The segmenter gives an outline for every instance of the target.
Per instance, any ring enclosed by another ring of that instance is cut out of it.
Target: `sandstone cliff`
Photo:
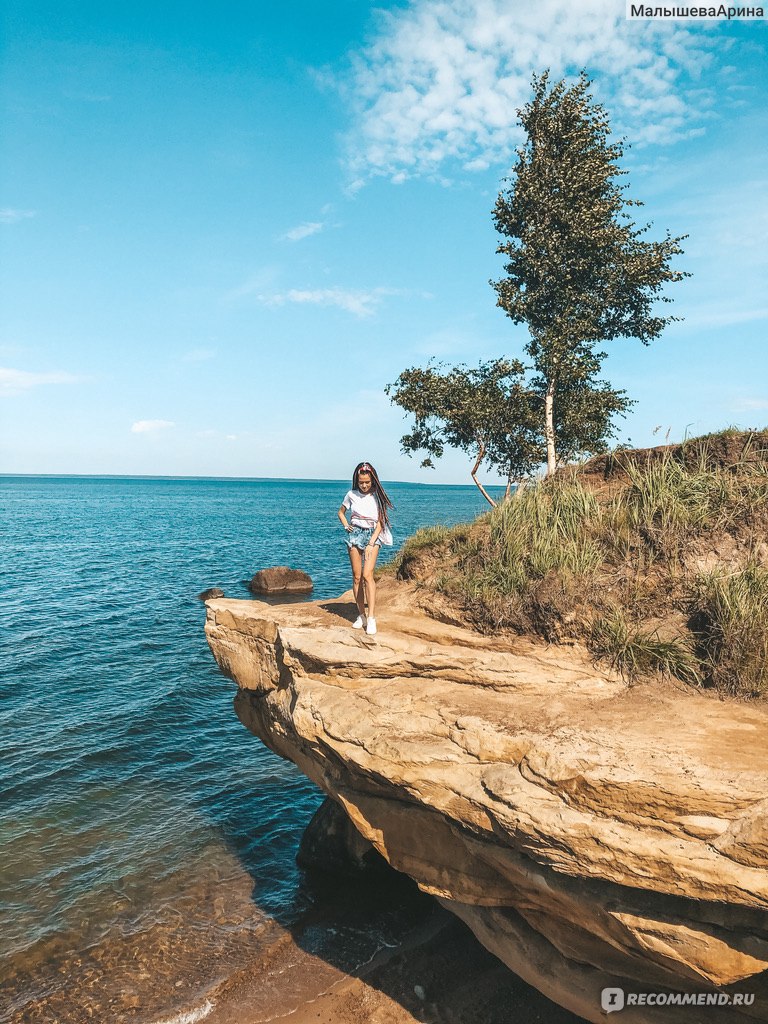
[[[590,1021],[605,1021],[600,990],[612,986],[632,992],[747,994],[751,1005],[626,1007],[617,1019],[632,1024],[642,1021],[709,1022],[768,1020],[768,714],[765,707],[723,702],[662,684],[632,687],[597,668],[579,648],[545,648],[520,640],[483,637],[459,625],[436,621],[419,608],[418,591],[389,579],[380,585],[379,634],[370,638],[349,628],[355,611],[349,600],[271,607],[248,601],[214,600],[208,603],[207,637],[219,665],[239,686],[235,707],[242,722],[278,754],[289,759],[345,808],[356,827],[388,860],[465,921],[488,949],[546,995]]]

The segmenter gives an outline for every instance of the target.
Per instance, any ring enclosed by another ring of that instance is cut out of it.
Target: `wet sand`
[[[275,1020],[289,1024],[414,1024],[584,1024],[581,1019],[554,1004],[507,969],[500,961],[485,950],[462,922],[427,898],[418,896],[408,914],[401,916],[372,957],[348,971],[333,962],[326,949],[320,957],[301,947],[308,945],[299,931],[269,958],[229,979],[212,998],[213,1008],[205,1017],[206,1024],[266,1024]],[[323,926],[333,930],[341,922],[330,920]]]

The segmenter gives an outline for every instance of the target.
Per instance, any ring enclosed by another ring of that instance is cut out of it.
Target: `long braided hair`
[[[379,479],[375,469],[369,462],[362,462],[356,466],[353,474],[352,483],[352,488],[358,491],[359,476],[362,471],[371,475],[372,491],[376,499],[381,520],[384,527],[389,528],[390,523],[387,509],[392,509],[395,507],[384,490]]]

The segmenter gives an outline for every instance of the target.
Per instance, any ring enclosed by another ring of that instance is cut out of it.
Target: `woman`
[[[348,535],[346,540],[353,577],[353,590],[359,614],[352,627],[357,629],[365,628],[367,635],[375,635],[377,631],[375,615],[376,586],[373,574],[380,546],[393,544],[387,510],[394,507],[384,490],[373,466],[365,461],[355,468],[352,480],[352,488],[345,496],[338,512],[338,517]]]

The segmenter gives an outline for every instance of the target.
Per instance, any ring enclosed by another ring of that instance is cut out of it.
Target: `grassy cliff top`
[[[729,430],[676,445],[642,450],[622,450],[562,471],[549,481],[528,486],[469,526],[423,529],[409,539],[393,565],[393,572],[433,590],[436,606],[456,613],[484,633],[507,631],[536,635],[550,643],[584,642],[597,658],[607,659],[630,680],[658,672],[731,696],[764,697],[768,694],[768,431],[749,433]]]

